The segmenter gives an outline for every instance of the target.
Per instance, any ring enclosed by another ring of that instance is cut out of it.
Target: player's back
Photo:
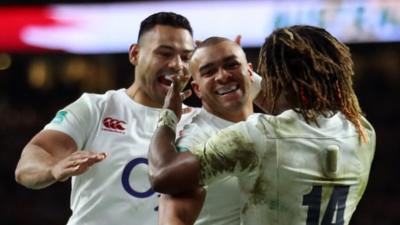
[[[342,114],[338,113],[329,118],[319,117],[318,122],[319,127],[314,124],[308,125],[300,115],[290,109],[277,116],[260,115],[254,116],[247,122],[247,130],[251,138],[256,141],[255,148],[259,161],[257,169],[249,176],[240,177],[242,189],[247,196],[248,200],[242,211],[243,220],[244,224],[283,225],[309,225],[326,224],[347,225],[365,189],[375,148],[375,134],[371,125],[363,117],[361,122],[364,127],[369,139],[369,143],[361,143],[355,128]]]

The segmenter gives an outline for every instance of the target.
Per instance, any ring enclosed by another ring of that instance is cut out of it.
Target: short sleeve
[[[92,122],[97,118],[92,109],[91,103],[88,94],[83,94],[79,99],[57,112],[57,113],[51,122],[44,127],[44,130],[56,130],[64,133],[70,136],[76,143],[78,148],[82,149],[87,139],[90,132]]]

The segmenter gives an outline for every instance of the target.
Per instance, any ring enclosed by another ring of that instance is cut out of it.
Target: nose
[[[184,63],[181,58],[180,55],[175,55],[170,61],[168,65],[171,68],[175,71],[178,72],[182,70],[184,66]]]
[[[219,68],[215,78],[217,82],[218,81],[221,82],[226,82],[232,75],[224,69],[223,68]]]

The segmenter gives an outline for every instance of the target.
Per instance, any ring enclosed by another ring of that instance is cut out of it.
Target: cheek
[[[213,78],[207,78],[204,82],[202,86],[203,91],[208,92],[206,93],[211,93],[213,90],[214,86],[214,82]]]
[[[146,55],[142,55],[141,59],[141,63],[146,67],[146,70],[157,70],[155,69],[163,66],[163,61],[155,54],[149,53]]]
[[[248,79],[244,79],[244,82],[247,90],[249,90],[251,88],[252,82],[250,79],[251,78],[246,78]]]
[[[159,72],[162,68],[162,65],[155,60],[148,60],[144,65],[144,72],[145,72],[144,76],[146,76],[146,80],[153,80],[157,79]]]
[[[207,97],[211,92],[212,91],[211,88],[209,80],[206,79],[208,78],[203,78],[202,82],[198,83],[197,88],[196,88],[198,93],[197,94],[199,98],[203,97]]]
[[[240,86],[244,86],[247,90],[251,84],[251,82],[250,77],[245,77],[249,75],[243,75],[243,73],[235,73],[236,80],[240,83],[238,84],[243,84]]]
[[[190,67],[188,62],[183,62],[183,68],[187,74],[190,72]]]

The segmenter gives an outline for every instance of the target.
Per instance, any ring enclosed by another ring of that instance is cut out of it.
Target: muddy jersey
[[[201,211],[195,223],[197,225],[236,225],[240,224],[240,210],[241,206],[240,191],[237,178],[236,177],[228,176],[205,187],[206,189],[206,198]],[[222,129],[234,124],[234,123],[215,116],[209,113],[203,108],[202,108],[199,114],[193,117],[191,124],[185,125],[177,141],[177,147],[179,151],[183,151],[191,149],[195,146],[204,142],[215,133]]]
[[[134,102],[126,93],[125,88],[115,91],[109,91],[102,95],[92,94],[84,94],[76,101],[58,112],[55,118],[44,128],[63,132],[72,137],[81,151],[107,152],[107,158],[91,167],[88,171],[81,175],[72,177],[71,198],[71,203],[72,214],[67,225],[90,225],[131,224],[152,225],[157,224],[158,206],[158,194],[151,189],[148,179],[148,165],[147,154],[151,137],[156,127],[160,109],[148,107]],[[180,124],[188,122],[197,110],[184,115]]]
[[[245,203],[240,211],[244,225],[308,225],[325,224],[348,225],[351,217],[366,187],[370,169],[375,149],[375,133],[373,128],[366,119],[362,118],[361,122],[369,139],[368,143],[361,143],[359,136],[353,124],[346,119],[343,114],[337,113],[328,118],[322,117],[318,118],[319,127],[313,124],[308,124],[304,121],[303,117],[292,110],[288,110],[277,116],[272,116],[261,114],[253,114],[247,121],[236,124],[218,133],[204,144],[196,146],[191,150],[199,157],[201,164],[201,183],[206,184],[230,174],[238,177],[242,193],[245,197]]]

